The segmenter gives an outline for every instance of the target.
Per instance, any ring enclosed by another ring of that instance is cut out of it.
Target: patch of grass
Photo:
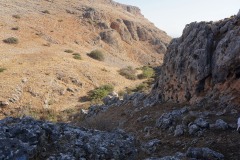
[[[12,15],[13,18],[20,19],[21,18],[20,15]]]
[[[65,49],[67,50],[64,50],[64,52],[69,53],[73,53],[74,51],[69,49]]]
[[[5,71],[6,69],[7,68],[0,67],[0,73]]]
[[[43,11],[41,12],[45,14],[49,14],[51,13],[47,10],[43,10],[45,11]]]
[[[148,90],[149,89],[149,85],[146,83],[142,83],[138,85],[133,89],[133,92],[143,92]]]
[[[121,90],[118,92],[119,97],[123,97],[125,93],[126,94],[128,92]]]
[[[146,66],[145,66],[141,68],[142,72],[142,74],[139,74],[138,77],[140,79],[144,79],[153,77],[155,74],[155,70],[154,72],[153,68]]]
[[[136,74],[136,70],[130,66],[128,66],[128,67],[120,69],[119,72],[119,74],[123,76],[128,79],[132,80],[136,80],[137,78]]]
[[[92,58],[100,61],[104,61],[105,57],[104,59],[104,55],[102,51],[98,50],[94,50],[92,51],[87,55]]]
[[[98,102],[100,101],[110,93],[113,92],[114,88],[112,85],[103,85],[93,90],[88,93],[89,98],[91,101]]]
[[[18,39],[14,37],[9,37],[11,38],[4,39],[3,42],[9,44],[18,44]]]
[[[11,30],[19,30],[19,27],[12,27]]]
[[[73,56],[74,59],[81,60],[82,59],[80,54],[78,53],[74,53]]]

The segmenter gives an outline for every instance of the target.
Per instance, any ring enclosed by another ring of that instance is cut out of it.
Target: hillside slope
[[[140,10],[136,7],[123,5],[110,0],[93,1],[89,0],[76,0],[62,1],[63,0],[12,1],[4,0],[0,2],[0,67],[5,69],[1,74],[0,86],[1,90],[0,97],[0,102],[2,106],[8,106],[2,109],[2,116],[9,115],[16,113],[12,108],[20,108],[18,107],[45,109],[52,108],[58,110],[63,110],[77,105],[81,105],[79,98],[85,96],[88,91],[103,84],[110,84],[115,86],[116,92],[130,86],[134,86],[140,83],[140,80],[134,81],[129,80],[119,75],[118,69],[128,66],[156,65],[161,63],[166,47],[171,38],[164,32],[158,29],[151,23],[141,15]],[[104,62],[97,61],[86,55],[94,49],[99,49],[104,52],[105,58]],[[18,38],[18,44],[8,44],[1,41],[11,37]],[[66,53],[65,50],[70,50],[81,55],[82,60],[78,60],[74,59],[72,53]]]

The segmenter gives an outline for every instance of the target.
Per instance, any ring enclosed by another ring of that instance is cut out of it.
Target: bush
[[[18,15],[12,15],[13,18],[20,19],[20,16]]]
[[[104,61],[104,53],[103,55],[102,51],[98,50],[95,50],[91,52],[87,55],[92,58],[100,61]]]
[[[18,39],[13,37],[8,38],[3,40],[4,43],[13,44],[18,44]]]
[[[73,53],[75,51],[68,49],[67,49],[63,52],[69,53]]]
[[[88,93],[89,97],[92,101],[100,101],[110,93],[113,92],[114,88],[112,85],[104,85],[102,86],[101,86],[93,90]]]
[[[47,10],[43,10],[45,11],[42,11],[42,13],[49,14],[51,13]]]
[[[149,86],[147,83],[142,83],[137,86],[136,87],[136,88],[131,91],[135,92],[143,92],[148,90]]]
[[[4,68],[0,67],[0,73],[6,70],[6,68]]]
[[[81,60],[81,55],[78,53],[74,53],[73,56],[74,54],[73,58],[79,60]]]
[[[19,27],[12,27],[14,28],[10,28],[13,30],[19,30]]]
[[[134,69],[130,66],[128,66],[128,67],[120,69],[119,72],[119,74],[123,76],[128,79],[132,80],[136,80],[137,79],[136,74],[136,70]]]
[[[145,66],[141,68],[142,72],[142,74],[138,75],[138,78],[141,79],[149,78],[153,77],[155,73],[153,69],[154,68],[147,67],[149,66]]]

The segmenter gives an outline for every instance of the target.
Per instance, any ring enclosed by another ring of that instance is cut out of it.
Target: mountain
[[[2,106],[6,106],[7,109],[3,111],[2,116],[11,115],[17,111],[8,110],[12,108],[32,108],[62,110],[83,104],[78,102],[80,97],[86,96],[87,92],[95,88],[105,84],[110,84],[114,86],[116,91],[141,83],[141,80],[131,81],[118,74],[118,70],[127,66],[139,67],[146,65],[158,65],[162,63],[163,55],[165,54],[167,46],[171,39],[165,32],[158,29],[142,15],[140,9],[136,7],[125,5],[109,0],[70,0],[12,1],[4,0],[0,2],[1,7],[0,16],[1,23],[0,28],[0,58],[1,76],[0,85],[1,89],[0,98],[0,102]],[[105,58],[104,63],[93,59],[87,55],[94,50],[99,50],[104,54]],[[81,55],[82,60],[78,60]]]

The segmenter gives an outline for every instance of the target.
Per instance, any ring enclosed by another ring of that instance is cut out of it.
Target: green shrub
[[[119,74],[123,76],[128,79],[132,80],[136,80],[137,79],[136,74],[136,70],[134,69],[130,66],[128,66],[128,67],[120,69],[119,72]]]
[[[43,10],[45,11],[42,11],[42,13],[49,14],[51,13],[47,10]]]
[[[114,88],[112,85],[104,85],[102,86],[101,86],[93,90],[88,93],[89,98],[93,101],[99,101],[101,100],[105,97],[110,93],[113,92]]]
[[[127,92],[122,90],[121,89],[118,93],[119,96],[121,97],[125,96],[123,95],[127,93]]]
[[[9,37],[11,38],[4,39],[3,42],[9,44],[18,44],[18,39],[13,37]]]
[[[141,68],[142,72],[142,74],[138,75],[138,78],[141,79],[149,78],[153,77],[155,73],[153,69],[153,68],[146,66],[145,66]]]
[[[20,16],[18,15],[12,15],[13,18],[20,19]]]
[[[63,52],[69,53],[73,53],[75,51],[68,49],[67,49]]]
[[[103,55],[102,51],[98,50],[95,50],[91,52],[87,55],[92,58],[100,61],[104,61],[104,53]]]
[[[74,59],[81,60],[81,55],[78,53],[74,53],[73,56]]]
[[[138,85],[137,84],[136,88],[133,89],[133,92],[142,92],[147,91],[149,87],[147,83],[142,83]]]
[[[0,73],[6,70],[6,68],[4,68],[0,67]]]

